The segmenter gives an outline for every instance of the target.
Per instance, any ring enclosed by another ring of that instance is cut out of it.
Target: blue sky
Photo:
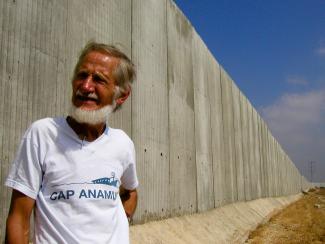
[[[212,53],[263,117],[274,135],[297,166],[300,171],[309,179],[310,173],[309,161],[315,161],[313,176],[314,181],[325,181],[325,0],[276,0],[272,1],[252,0],[239,1],[227,0],[191,0],[174,0],[193,25]]]

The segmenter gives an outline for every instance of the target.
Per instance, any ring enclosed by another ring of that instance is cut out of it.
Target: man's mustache
[[[94,92],[90,93],[83,94],[85,93],[83,93],[79,90],[76,91],[76,96],[81,98],[85,99],[89,98],[88,99],[98,100],[98,97]]]

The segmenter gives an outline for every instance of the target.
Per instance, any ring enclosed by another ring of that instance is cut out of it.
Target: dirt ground
[[[270,221],[260,226],[250,234],[246,243],[257,244],[270,244],[268,243],[277,244],[291,244],[295,243],[299,244],[310,243],[325,243],[325,188],[313,189],[307,193],[299,200],[278,213],[270,219]]]

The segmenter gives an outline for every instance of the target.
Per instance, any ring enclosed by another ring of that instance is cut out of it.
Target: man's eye
[[[93,80],[97,82],[103,83],[107,82],[105,80],[98,75],[94,74],[96,75],[93,75]]]

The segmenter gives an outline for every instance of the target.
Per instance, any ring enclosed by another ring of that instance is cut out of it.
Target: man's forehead
[[[78,70],[86,69],[91,68],[95,68],[106,69],[110,70],[115,69],[118,65],[120,61],[119,58],[109,55],[109,54],[97,51],[92,51],[87,54],[84,57],[80,63]]]
[[[83,61],[95,60],[104,62],[108,62],[117,63],[119,62],[119,58],[115,57],[110,54],[103,51],[99,51],[93,50],[95,51],[89,51],[91,52],[87,53],[83,59]]]

